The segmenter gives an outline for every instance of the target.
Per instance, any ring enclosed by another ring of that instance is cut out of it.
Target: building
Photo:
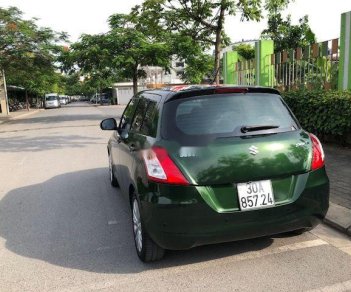
[[[158,88],[162,87],[166,85],[176,85],[185,83],[182,79],[185,67],[185,62],[174,58],[172,59],[171,68],[168,72],[161,67],[155,66],[144,66],[143,69],[146,73],[146,77],[139,79],[138,91],[143,90],[147,88]],[[119,83],[114,83],[112,93],[113,91],[113,98],[117,104],[127,104],[133,95],[133,82],[121,82]]]

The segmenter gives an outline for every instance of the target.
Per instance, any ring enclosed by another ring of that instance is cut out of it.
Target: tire
[[[113,187],[118,187],[119,185],[114,173],[111,155],[109,153],[108,157],[109,161],[109,172],[110,182]]]
[[[140,207],[139,203],[135,194],[134,194],[132,198],[132,216],[133,232],[136,251],[138,256],[141,261],[146,262],[150,262],[159,260],[163,258],[165,250],[157,245],[149,236],[143,226],[140,211]]]

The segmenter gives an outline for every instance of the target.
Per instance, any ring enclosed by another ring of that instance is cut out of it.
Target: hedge
[[[321,138],[333,136],[341,142],[343,143],[346,141],[347,135],[351,134],[351,92],[345,91],[327,90],[304,90],[302,91],[294,91],[283,93],[284,99],[289,106],[290,107],[304,129],[308,131],[316,134]]]

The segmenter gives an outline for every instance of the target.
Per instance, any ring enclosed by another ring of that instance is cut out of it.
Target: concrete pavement
[[[146,265],[140,262],[135,253],[132,233],[131,216],[128,204],[119,191],[109,185],[106,150],[106,144],[111,133],[99,130],[99,123],[103,118],[120,116],[122,110],[115,107],[93,107],[81,102],[59,109],[41,111],[26,117],[10,121],[0,125],[0,291],[199,291],[321,291],[325,289],[341,291],[349,291],[351,276],[351,242],[348,237],[324,225],[320,225],[312,231],[296,236],[290,234],[201,247],[186,251],[169,251],[161,262]]]
[[[20,118],[23,118],[39,112],[40,111],[44,109],[32,109],[26,110],[28,109],[23,109],[13,112],[11,112],[10,115],[0,115],[0,124],[13,120]]]
[[[326,144],[328,145],[323,145],[326,156],[326,167],[330,182],[330,207],[327,215],[325,221],[328,224],[351,236],[351,150],[350,148]]]

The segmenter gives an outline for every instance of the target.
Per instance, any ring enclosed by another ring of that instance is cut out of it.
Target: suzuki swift
[[[175,250],[188,249],[196,246],[258,237],[293,231],[303,232],[312,228],[326,215],[329,199],[329,183],[324,164],[324,154],[321,144],[316,136],[303,130],[277,90],[268,88],[252,87],[183,87],[142,91],[132,98],[118,123],[113,118],[102,120],[100,129],[113,131],[107,147],[111,185],[119,187],[130,203],[136,252],[141,260],[147,262],[161,259],[166,249]]]

